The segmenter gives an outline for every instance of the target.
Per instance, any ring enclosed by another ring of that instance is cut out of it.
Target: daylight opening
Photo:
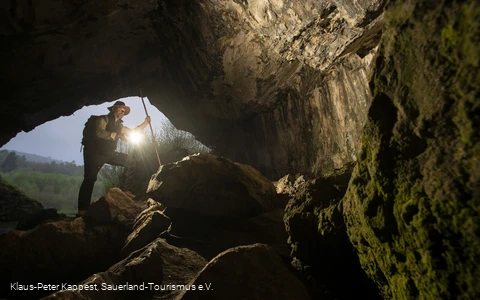
[[[73,216],[78,210],[79,191],[84,179],[84,157],[85,147],[81,146],[87,121],[92,115],[99,116],[109,114],[111,108],[117,101],[113,101],[104,104],[84,107],[68,117],[62,117],[39,126],[27,133],[21,132],[0,149],[0,176],[7,182],[17,187],[20,191],[42,203],[45,208],[55,208],[58,212]],[[101,168],[97,175],[90,200],[95,201],[113,187],[123,188],[130,177],[134,179],[127,188],[130,195],[140,198],[144,198],[149,179],[153,173],[157,172],[159,165],[158,160],[165,164],[179,160],[188,155],[196,153],[209,153],[210,149],[197,140],[191,133],[177,129],[164,115],[145,98],[145,108],[140,97],[130,97],[117,100],[124,102],[129,109],[129,113],[122,117],[123,126],[136,130],[130,132],[124,138],[118,138],[116,152],[128,155],[131,159],[135,168],[133,172],[124,166],[116,166],[107,162]],[[136,128],[146,120],[146,112],[150,118],[150,123],[144,124],[143,128]]]

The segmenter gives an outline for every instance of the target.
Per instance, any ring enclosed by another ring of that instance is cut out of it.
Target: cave
[[[277,179],[290,172],[323,174],[356,160],[361,132],[370,100],[367,77],[370,70],[373,51],[380,37],[382,2],[378,1],[358,5],[341,7],[331,4],[309,4],[307,10],[298,3],[267,2],[241,3],[233,1],[217,5],[186,1],[130,4],[113,1],[99,5],[88,2],[56,5],[60,3],[23,5],[19,2],[2,10],[9,21],[4,27],[3,70],[2,81],[9,105],[1,116],[10,126],[2,133],[0,143],[4,144],[21,130],[30,131],[36,126],[52,119],[70,114],[86,105],[98,104],[130,96],[140,96],[140,91],[179,128],[193,133],[204,145],[213,145],[223,154],[237,161],[253,165],[269,178]],[[13,118],[14,111],[19,113]]]
[[[23,130],[27,132],[48,121],[71,114],[85,106],[99,104],[130,96],[146,96],[177,128],[190,132],[205,145],[213,145],[222,156],[232,161],[251,166],[272,182],[289,175],[325,180],[348,169],[344,194],[339,198],[342,228],[362,271],[385,298],[474,299],[479,297],[480,225],[480,133],[479,98],[480,8],[474,0],[432,3],[427,0],[395,1],[373,0],[354,1],[242,0],[211,1],[203,0],[130,1],[126,0],[24,1],[2,2],[0,10],[2,16],[1,81],[4,107],[1,112],[0,146]],[[310,208],[316,219],[299,230],[316,234],[323,203],[313,201]],[[308,251],[306,261],[316,254]]]

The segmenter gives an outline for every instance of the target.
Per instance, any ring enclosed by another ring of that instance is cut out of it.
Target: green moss
[[[463,1],[462,4],[446,2],[434,5],[425,0],[393,1],[386,16],[386,24],[373,79],[377,101],[392,101],[397,111],[397,119],[393,127],[384,127],[381,114],[370,113],[371,120],[366,125],[363,136],[363,150],[344,199],[345,218],[350,239],[357,249],[363,268],[384,292],[386,298],[405,299],[450,299],[459,297],[469,299],[480,298],[480,285],[474,278],[480,277],[480,242],[478,238],[480,231],[480,131],[479,109],[480,81],[479,63],[480,47],[480,9],[475,1]]]
[[[452,88],[452,93],[451,97],[458,102],[456,114],[453,119],[459,130],[462,143],[471,144],[474,137],[474,128],[480,124],[478,114],[478,82],[480,82],[480,73],[478,72],[480,52],[480,38],[478,37],[480,22],[480,8],[473,3],[463,5],[455,11],[456,15],[450,14],[448,23],[442,28],[441,35],[442,40],[440,51],[444,59],[448,61],[445,67],[447,71],[445,80]]]

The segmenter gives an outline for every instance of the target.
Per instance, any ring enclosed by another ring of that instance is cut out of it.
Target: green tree
[[[40,173],[39,172],[37,176],[35,176],[34,181],[37,186],[39,191],[42,192],[43,192],[47,184],[47,179],[45,175],[46,174]]]
[[[0,150],[0,167],[1,165],[4,161],[8,155],[9,153],[9,151],[7,150]]]
[[[154,135],[156,145],[159,152],[162,164],[168,163],[180,159],[185,155],[196,153],[209,153],[211,150],[196,139],[191,133],[177,129],[171,122],[167,120],[162,123],[159,129],[157,129]],[[137,145],[120,142],[118,146],[117,151],[130,154],[135,156],[137,161],[140,175],[137,180],[145,181],[140,189],[140,193],[144,193],[145,187],[148,182],[150,175],[157,171],[158,164],[156,155],[150,134],[143,134],[143,138],[141,143]],[[99,171],[99,180],[102,184],[106,193],[110,188],[119,186],[121,176],[123,171],[123,167],[110,166],[106,165]]]
[[[20,171],[16,170],[15,171],[1,174],[4,180],[17,187],[28,196],[38,200],[47,208],[55,208],[58,210],[62,210],[71,211],[76,210],[79,186],[82,181],[82,176],[77,176],[73,177],[65,174],[46,173],[42,173],[29,170],[24,170]],[[42,191],[37,187],[42,186]]]
[[[13,151],[9,153],[0,167],[3,172],[8,172],[12,171],[17,168],[17,155]]]
[[[16,156],[18,157],[17,160],[17,168],[26,168],[28,164],[26,159],[25,155],[21,155],[23,156]]]
[[[188,151],[188,154],[201,153],[209,153],[210,149],[197,140],[194,135],[188,132],[182,130],[178,130],[171,122],[167,120],[162,123],[159,129],[156,130],[155,136],[156,142],[158,146],[159,152],[164,153],[178,149],[184,149]],[[149,136],[149,141],[151,144],[151,140]]]

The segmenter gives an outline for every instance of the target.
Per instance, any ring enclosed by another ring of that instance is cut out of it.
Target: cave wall
[[[478,299],[480,295],[480,238],[480,117],[480,74],[478,69],[480,61],[480,9],[477,1],[443,1],[434,4],[427,0],[392,1],[385,17],[385,29],[375,63],[376,67],[372,82],[374,97],[363,136],[363,147],[344,200],[344,214],[350,239],[358,251],[362,267],[379,286],[387,299]]]
[[[363,59],[354,54],[346,57],[327,73],[320,73],[308,67],[303,67],[291,78],[295,85],[279,92],[277,105],[271,109],[248,119],[235,126],[242,126],[226,136],[229,149],[225,150],[236,160],[244,161],[256,167],[271,178],[277,178],[284,174],[301,173],[321,175],[327,175],[349,163],[357,160],[357,153],[361,144],[360,134],[366,120],[366,113],[371,101],[371,96],[367,84],[371,54]],[[235,152],[236,149],[245,147],[242,143],[253,149],[247,152]]]
[[[380,36],[383,0],[339,1],[258,0],[254,1],[99,1],[80,0],[72,1],[50,0],[5,2],[0,5],[0,14],[4,20],[0,25],[3,43],[0,61],[3,67],[1,76],[7,110],[0,111],[0,119],[7,125],[0,135],[0,144],[4,144],[20,130],[28,131],[40,124],[63,115],[67,115],[84,106],[139,94],[139,90],[179,128],[190,131],[204,144],[214,146],[224,155],[241,162],[252,164],[270,178],[276,179],[288,172],[326,173],[356,159],[359,137],[371,96],[367,87],[371,59]]]

